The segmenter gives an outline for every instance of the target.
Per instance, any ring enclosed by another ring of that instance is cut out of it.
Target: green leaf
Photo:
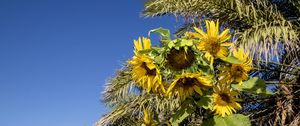
[[[227,56],[229,57],[221,58],[221,60],[222,60],[229,63],[234,64],[240,64],[244,63],[235,57],[231,55]]]
[[[207,120],[203,122],[204,123],[200,126],[251,126],[250,118],[247,116],[240,114],[232,114],[234,115],[226,116],[227,117],[214,116],[214,117]]]
[[[172,126],[179,126],[177,125],[181,122],[191,114],[194,110],[193,109],[183,108],[185,109],[181,109],[176,112],[172,117],[170,121],[171,121]]]
[[[244,89],[254,89],[255,88],[266,89],[266,86],[264,80],[261,79],[257,77],[254,77],[252,78],[247,81],[243,82]]]
[[[195,108],[189,104],[193,103],[192,102],[191,100],[188,100],[184,101],[183,105],[179,108],[180,109],[176,111],[175,114],[173,114],[170,120],[170,121],[172,125],[173,126],[178,126],[179,124],[180,123],[192,113],[195,111]]]
[[[199,101],[196,102],[196,105],[199,107],[201,107],[205,109],[212,109],[213,105],[212,104],[212,97],[209,95],[205,95],[207,96],[201,96]]]
[[[151,33],[156,33],[160,34],[162,40],[171,40],[170,33],[171,32],[167,29],[160,27],[161,28],[157,28],[149,31],[148,35],[149,33],[149,37]]]
[[[232,85],[233,88],[240,91],[245,91],[258,94],[272,94],[272,92],[271,92],[267,90],[266,91],[266,86],[265,81],[257,77],[254,77],[248,80],[243,82],[241,85],[235,84]]]

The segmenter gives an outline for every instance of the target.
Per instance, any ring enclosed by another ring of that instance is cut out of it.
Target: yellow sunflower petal
[[[200,29],[196,27],[193,28],[199,33],[201,34],[198,34],[200,39],[201,38],[208,36],[207,35],[207,34]]]
[[[228,56],[228,49],[224,47],[220,47],[219,51],[217,53],[217,57],[219,58],[223,58]]]
[[[228,42],[224,42],[224,43],[219,44],[222,46],[233,46],[233,43]]]
[[[143,37],[142,40],[143,38],[144,45],[144,49],[150,49],[151,47],[151,40],[147,38]]]
[[[219,38],[220,42],[224,42],[230,39],[231,37],[231,35],[228,35],[229,31],[229,29],[227,29],[223,31],[218,37],[218,40]]]

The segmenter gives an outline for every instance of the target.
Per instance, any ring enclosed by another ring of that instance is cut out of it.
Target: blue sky
[[[97,119],[108,110],[100,101],[101,94],[105,81],[120,67],[122,63],[133,55],[132,50],[132,40],[142,35],[146,36],[149,30],[162,26],[166,28],[175,29],[176,27],[175,17],[154,18],[150,19],[141,17],[141,12],[143,8],[143,4],[142,0],[120,0],[116,1],[92,0],[0,0],[0,112],[0,126],[92,126]]]

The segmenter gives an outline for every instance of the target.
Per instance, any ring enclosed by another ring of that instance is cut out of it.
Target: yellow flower
[[[151,40],[147,38],[143,37],[142,38],[140,37],[139,36],[138,40],[134,40],[134,53],[137,54],[138,52],[138,51],[146,49],[150,49],[151,47]]]
[[[162,78],[159,70],[154,63],[152,59],[145,55],[139,53],[135,55],[132,60],[128,61],[130,62],[128,63],[132,65],[132,77],[135,82],[141,87],[147,90],[147,92],[154,91],[152,92],[163,91],[160,93],[164,93],[164,88],[162,84]]]
[[[204,52],[205,52],[205,57],[209,60],[211,64],[213,64],[213,60],[217,58],[222,58],[227,56],[228,54],[228,50],[226,47],[226,46],[230,46],[233,44],[229,42],[226,41],[229,40],[231,36],[229,34],[229,29],[224,30],[220,35],[219,32],[219,23],[217,20],[216,25],[214,21],[206,21],[206,27],[207,33],[206,33],[202,30],[196,27],[193,28],[198,32],[193,35],[198,38],[199,38],[200,42],[197,46],[198,49]]]
[[[249,57],[249,52],[248,52],[245,54],[243,50],[240,48],[238,49],[233,51],[233,56],[237,58],[238,60],[242,61],[242,64],[231,64],[230,66],[226,66],[222,68],[219,68],[220,71],[221,69],[221,73],[218,75],[222,77],[221,78],[220,81],[223,83],[229,83],[236,82],[240,84],[242,84],[242,80],[243,81],[248,79],[248,74],[252,69],[251,65],[252,63]]]
[[[206,90],[212,86],[213,84],[211,77],[205,76],[199,73],[185,73],[181,75],[176,77],[174,82],[172,83],[168,89],[166,94],[170,96],[173,95],[174,95],[181,98],[183,100],[190,96],[192,96],[196,91],[199,95],[203,95],[203,94],[202,90]]]
[[[213,111],[215,111],[216,114],[221,116],[224,117],[227,115],[231,115],[233,113],[237,111],[235,110],[242,108],[239,103],[235,102],[238,100],[235,97],[238,93],[231,90],[229,86],[225,86],[219,87],[221,86],[216,86],[214,89],[214,91],[213,96],[212,94],[214,104]]]
[[[144,119],[143,117],[144,121],[145,124],[150,124],[151,122],[151,115],[150,114],[152,113],[150,113],[148,108],[144,109]]]
[[[144,120],[143,126],[156,126],[157,124],[157,122],[155,121],[153,121],[152,117],[152,113],[151,113],[149,108],[145,108],[144,111],[144,116],[143,120]]]

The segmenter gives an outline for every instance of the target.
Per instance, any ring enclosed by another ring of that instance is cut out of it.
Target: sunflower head
[[[203,94],[202,90],[206,90],[212,86],[213,84],[211,77],[205,76],[199,73],[185,73],[175,78],[175,80],[170,86],[168,89],[166,94],[170,96],[173,95],[174,95],[181,98],[181,99],[185,99],[188,97],[193,95],[194,93],[195,92],[199,94],[199,95],[203,95]]]
[[[139,36],[138,40],[134,40],[134,53],[137,54],[138,52],[138,51],[146,49],[150,49],[151,47],[151,40],[147,38],[143,37],[142,38],[140,37]]]
[[[230,46],[233,44],[228,42],[227,42],[230,38],[231,37],[229,34],[229,29],[224,30],[220,35],[219,32],[219,24],[218,20],[216,23],[213,21],[206,21],[206,28],[207,32],[206,33],[202,30],[196,27],[193,28],[197,31],[197,32],[193,34],[197,39],[198,37],[200,41],[198,45],[197,44],[197,48],[205,53],[205,57],[211,62],[212,65],[214,59],[218,58],[222,58],[227,56],[229,54],[227,49],[226,46]]]
[[[238,99],[234,97],[238,94],[238,93],[232,90],[229,86],[224,85],[222,86],[217,86],[214,88],[213,99],[214,104],[213,111],[215,111],[216,114],[221,116],[223,117],[227,115],[231,115],[232,113],[236,112],[236,110],[241,108],[240,104],[236,102],[237,100]]]
[[[132,77],[135,82],[141,87],[145,89],[149,92],[151,92],[149,91],[155,92],[159,91],[164,90],[162,83],[162,77],[161,77],[159,69],[157,68],[152,59],[145,55],[141,54],[137,54],[137,55],[133,57],[133,59],[129,61],[129,65],[130,63],[132,66]],[[161,90],[158,88],[162,88]]]
[[[180,47],[179,50],[175,49],[176,48],[171,48],[170,52],[167,55],[167,63],[169,67],[175,70],[181,70],[187,68],[191,66],[195,60],[195,55],[193,51],[190,47],[185,50],[184,47]]]
[[[249,52],[245,53],[244,52],[243,50],[239,48],[239,49],[233,51],[233,56],[243,62],[240,64],[231,64],[230,66],[226,66],[222,68],[220,68],[221,72],[219,75],[221,76],[221,82],[223,83],[228,82],[226,83],[236,82],[240,84],[242,84],[242,81],[244,81],[248,79],[248,74],[252,69],[251,65],[251,61],[249,57]]]

